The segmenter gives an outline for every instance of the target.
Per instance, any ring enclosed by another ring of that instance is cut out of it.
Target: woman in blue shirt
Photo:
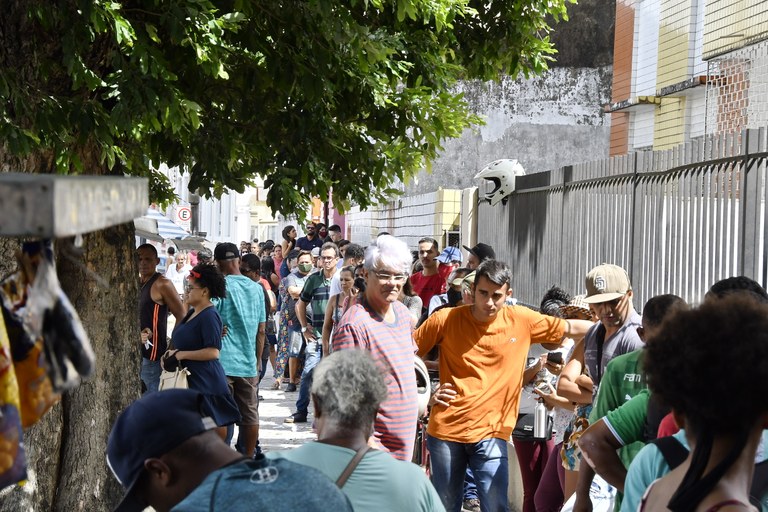
[[[177,361],[189,370],[188,382],[189,388],[202,392],[213,413],[213,417],[219,427],[234,423],[240,419],[238,408],[230,394],[225,374],[219,360],[222,338],[222,322],[218,312],[211,302],[211,298],[226,298],[225,278],[216,267],[211,265],[198,265],[190,271],[187,287],[187,303],[191,309],[182,321],[174,329],[172,337],[172,347],[163,358],[163,365],[166,370],[173,369]]]

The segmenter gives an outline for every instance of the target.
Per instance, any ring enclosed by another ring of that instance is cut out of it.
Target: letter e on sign
[[[189,221],[191,218],[191,209],[188,207],[180,207],[177,211],[177,215],[179,219],[180,220],[184,222]]]

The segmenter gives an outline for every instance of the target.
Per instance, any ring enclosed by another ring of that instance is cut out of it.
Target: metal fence
[[[513,271],[515,296],[536,305],[549,286],[558,285],[573,293],[584,293],[584,277],[590,268],[603,262],[615,263],[627,269],[633,284],[635,305],[639,310],[648,298],[661,293],[674,293],[693,303],[699,302],[710,285],[719,279],[735,275],[747,275],[765,286],[767,273],[765,257],[766,225],[766,163],[768,159],[768,130],[761,128],[689,142],[672,150],[636,153],[517,178],[517,188],[506,204],[493,207],[483,200],[478,208],[478,240],[494,245],[498,258],[509,263]]]
[[[372,206],[362,211],[356,206],[350,209],[346,217],[347,228],[350,241],[366,246],[380,233],[385,232],[395,235],[406,242],[411,249],[418,249],[418,239],[428,236],[437,239],[441,248],[447,245],[461,245],[460,227],[462,190],[452,189],[441,189],[437,191],[413,196],[401,197],[387,203]]]

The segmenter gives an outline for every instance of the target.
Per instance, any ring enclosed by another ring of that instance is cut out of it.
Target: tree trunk
[[[60,240],[57,247],[59,276],[63,287],[79,314],[93,345],[97,360],[96,373],[91,379],[63,396],[62,401],[45,416],[42,421],[25,432],[30,481],[22,487],[16,487],[0,499],[0,506],[3,511],[33,510],[38,511],[110,511],[118,501],[123,491],[106,466],[106,443],[109,431],[119,411],[139,396],[139,357],[136,343],[131,342],[139,338],[137,318],[137,284],[135,266],[133,262],[133,226],[123,225],[84,236],[82,264],[109,282],[109,287],[104,289],[77,264],[61,255],[71,250],[71,240]]]
[[[138,338],[138,275],[134,259],[134,229],[131,223],[83,235],[82,249],[74,249],[72,238],[55,241],[58,274],[63,289],[75,307],[89,336],[96,355],[96,375],[64,395],[61,400],[38,424],[25,431],[24,440],[27,453],[29,480],[24,486],[14,486],[0,493],[0,511],[111,511],[119,501],[123,491],[106,465],[106,443],[110,429],[120,411],[140,394]],[[0,251],[3,271],[13,267],[14,252],[19,246],[17,240],[0,240]],[[29,160],[22,166],[4,166],[8,171],[29,169]],[[95,158],[90,158],[91,169],[101,169]],[[106,285],[94,278],[93,273],[107,281]]]

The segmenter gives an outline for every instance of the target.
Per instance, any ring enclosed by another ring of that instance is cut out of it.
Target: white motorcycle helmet
[[[491,205],[495,205],[500,201],[506,204],[506,199],[515,189],[515,177],[525,175],[525,171],[521,164],[515,159],[500,159],[489,164],[475,175],[474,179],[485,179],[494,183],[494,189],[485,195],[485,199],[489,200]]]
[[[418,417],[421,418],[426,414],[429,401],[431,397],[431,382],[427,368],[423,360],[416,355],[414,359],[417,387],[417,399],[419,415]]]

